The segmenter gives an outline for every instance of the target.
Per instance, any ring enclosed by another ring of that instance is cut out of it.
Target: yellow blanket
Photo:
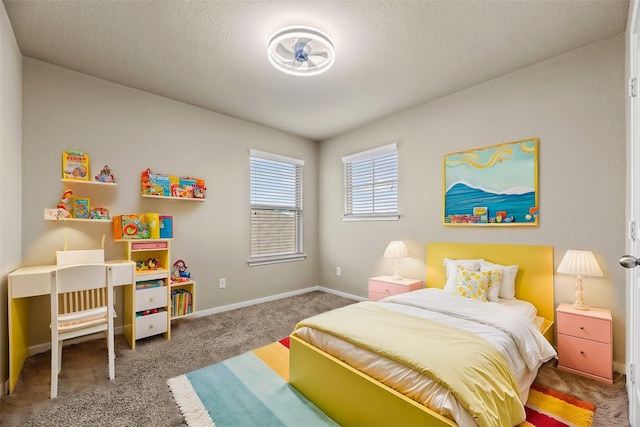
[[[389,310],[373,302],[361,302],[306,319],[299,323],[295,329],[306,326],[320,330],[415,369],[447,387],[469,412],[480,426],[514,426],[525,420],[524,406],[519,399],[518,386],[504,358],[490,343],[475,335],[457,328]]]

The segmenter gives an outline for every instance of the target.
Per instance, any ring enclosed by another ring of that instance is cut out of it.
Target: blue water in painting
[[[531,223],[533,219],[527,221],[526,217],[529,213],[530,208],[536,206],[534,191],[522,194],[497,194],[470,187],[464,184],[458,183],[453,186],[446,192],[445,217],[456,214],[460,215],[473,214],[473,207],[487,207],[489,212],[489,217],[494,218],[497,211],[506,211],[508,217],[513,217],[515,222],[526,223]]]

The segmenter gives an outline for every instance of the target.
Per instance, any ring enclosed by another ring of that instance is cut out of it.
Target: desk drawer
[[[139,339],[167,332],[168,328],[167,311],[162,311],[157,313],[135,318],[136,326],[136,335],[135,339]]]
[[[135,291],[135,312],[147,310],[155,308],[167,306],[167,286],[161,286],[159,287]]]
[[[107,266],[111,266],[112,270],[113,285],[116,286],[125,285],[134,283],[135,266],[135,262],[123,262],[121,263],[107,263]]]
[[[606,320],[561,312],[557,312],[557,320],[558,334],[562,334],[604,343],[611,343],[611,322]]]
[[[50,294],[51,271],[41,271],[30,274],[15,275],[11,274],[9,276],[10,298],[19,298]]]

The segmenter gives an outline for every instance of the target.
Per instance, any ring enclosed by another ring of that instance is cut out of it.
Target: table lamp
[[[569,274],[576,275],[576,299],[572,307],[579,310],[587,310],[590,308],[584,304],[583,291],[583,276],[602,277],[603,275],[595,257],[591,251],[575,250],[568,250],[565,254],[557,270],[558,273]]]
[[[385,251],[383,256],[387,258],[395,258],[394,271],[392,277],[393,280],[398,280],[402,279],[400,273],[399,262],[399,258],[408,257],[408,251],[403,241],[391,241],[388,245]]]

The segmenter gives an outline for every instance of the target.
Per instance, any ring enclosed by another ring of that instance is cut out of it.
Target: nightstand
[[[422,280],[403,278],[395,281],[391,276],[379,276],[368,279],[368,288],[369,300],[376,301],[391,295],[395,295],[408,292],[419,289],[424,287]]]
[[[612,356],[612,321],[611,312],[605,309],[591,308],[587,310],[576,310],[569,304],[561,304],[556,308],[557,323],[558,369],[578,374],[589,378],[613,384]]]

